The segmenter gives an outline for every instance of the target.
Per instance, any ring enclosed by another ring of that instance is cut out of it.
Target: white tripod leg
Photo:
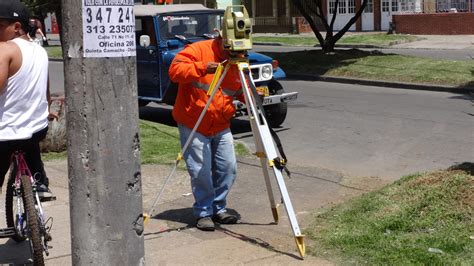
[[[247,109],[256,145],[259,150],[263,147],[264,154],[267,159],[268,164],[261,164],[264,171],[265,178],[267,179],[268,172],[268,165],[272,168],[279,188],[292,229],[294,235],[298,250],[301,256],[304,257],[305,253],[304,235],[302,235],[300,230],[292,204],[287,190],[281,170],[276,167],[273,162],[274,158],[278,157],[270,130],[267,122],[263,114],[264,110],[259,109],[255,98],[259,95],[253,95],[245,79],[244,69],[250,72],[250,67],[248,63],[239,63],[239,73],[242,84],[242,89],[245,97]],[[248,79],[252,87],[254,83],[251,75],[247,75]],[[269,194],[270,200],[274,205],[273,193]],[[259,156],[263,160],[265,159]]]
[[[271,207],[272,213],[275,223],[279,223],[279,204],[276,203],[270,178],[268,164],[268,159],[265,152],[263,144],[261,140],[262,138],[255,122],[255,117],[249,109],[249,106],[253,106],[246,103],[249,116],[250,123],[253,134],[254,139],[256,146],[256,151],[255,156],[259,157],[263,172],[268,196]],[[248,86],[244,79],[243,80],[241,75],[242,91],[248,91]],[[243,94],[247,103],[253,102],[253,98],[249,99],[249,94]]]

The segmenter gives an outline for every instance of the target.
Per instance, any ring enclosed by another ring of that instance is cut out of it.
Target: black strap
[[[276,133],[272,128],[272,127],[268,125],[271,134],[274,141],[275,142],[278,149],[279,153],[282,158],[278,157],[272,159],[272,161],[275,167],[281,171],[282,171],[283,169],[290,179],[291,177],[291,173],[286,166],[288,161],[285,153],[284,152],[280,139]],[[253,82],[249,82],[250,86],[251,89],[260,111],[259,114],[265,117],[265,120],[267,120],[265,114],[264,108],[260,98],[258,94],[255,86]],[[246,77],[250,80],[250,76]]]

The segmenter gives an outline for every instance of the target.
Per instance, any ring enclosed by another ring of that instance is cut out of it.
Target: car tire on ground
[[[279,104],[269,105],[264,107],[266,118],[269,125],[269,126],[274,127],[278,127],[285,121],[287,113],[287,104],[288,103],[284,102]],[[268,86],[270,95],[280,95],[284,93],[284,90],[282,86],[278,81],[274,80],[271,80]]]
[[[138,102],[139,107],[143,107],[149,104],[151,102],[147,100],[143,100],[139,99]]]

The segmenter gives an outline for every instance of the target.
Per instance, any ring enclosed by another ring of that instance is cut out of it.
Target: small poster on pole
[[[83,45],[84,57],[119,57],[136,56],[135,25],[135,20],[133,10],[134,4],[134,0],[82,0],[83,34]]]

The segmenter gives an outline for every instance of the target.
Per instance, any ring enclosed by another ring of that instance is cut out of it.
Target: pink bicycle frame
[[[33,177],[28,167],[24,158],[24,153],[21,151],[17,151],[13,153],[11,158],[11,162],[15,162],[17,167],[16,172],[15,180],[15,184],[18,188],[20,185],[20,177],[23,175],[28,175],[30,178],[31,183],[34,184],[35,182]]]

